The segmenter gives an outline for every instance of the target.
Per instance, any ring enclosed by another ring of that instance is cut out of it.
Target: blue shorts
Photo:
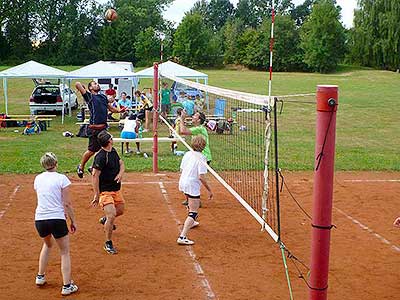
[[[125,131],[121,132],[121,138],[128,139],[135,139],[137,137],[136,133],[132,132],[123,132]]]

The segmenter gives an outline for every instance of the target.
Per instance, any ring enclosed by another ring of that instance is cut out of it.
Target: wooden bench
[[[140,143],[144,143],[148,142],[153,143],[153,137],[148,137],[150,138],[137,138],[133,139],[117,138],[113,138],[113,141],[116,142],[121,142],[121,156],[124,152],[124,146],[123,146],[125,142],[130,143],[134,143],[138,142]],[[158,137],[158,142],[168,142],[170,143],[179,141],[180,140],[176,138],[162,137]]]
[[[12,117],[8,118],[4,118],[6,119],[0,118],[0,123],[3,122],[33,122],[31,121],[40,122],[46,122],[46,129],[43,130],[46,130],[48,126],[49,128],[50,126],[50,122],[54,119],[50,118],[31,118],[15,117]]]

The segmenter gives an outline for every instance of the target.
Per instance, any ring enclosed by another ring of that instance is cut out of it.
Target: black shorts
[[[189,194],[185,193],[185,194],[188,198],[195,199],[200,199],[200,195],[196,196],[193,196]]]
[[[95,130],[88,128],[89,140],[88,146],[88,150],[92,152],[98,152],[101,148],[101,146],[99,142],[97,137],[98,135],[102,130]]]
[[[66,220],[60,219],[50,219],[48,220],[43,220],[35,221],[35,226],[38,232],[40,237],[43,238],[51,234],[52,234],[55,239],[61,238],[67,235],[68,233],[68,229],[67,225]]]

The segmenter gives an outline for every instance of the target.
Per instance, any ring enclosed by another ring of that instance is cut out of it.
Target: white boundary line
[[[122,182],[122,185],[135,185],[152,184],[159,184],[159,181],[149,181],[147,182]],[[90,186],[93,184],[90,182],[75,182],[70,185],[77,186]],[[178,181],[173,181],[174,180],[170,181],[164,181],[164,183],[178,183]]]
[[[9,199],[9,200],[4,209],[0,211],[0,219],[2,219],[2,218],[6,212],[7,210],[10,206],[15,197],[15,196],[18,191],[20,187],[20,185],[17,185]]]
[[[206,299],[216,299],[215,293],[214,293],[204,272],[200,264],[196,258],[196,255],[193,249],[193,247],[189,246],[184,246],[188,254],[191,258],[194,268],[204,290],[206,294]],[[159,181],[158,183],[162,194],[169,211],[178,227],[181,224],[173,208],[169,199],[167,191],[164,186],[163,182]]]
[[[361,228],[374,236],[378,239],[385,244],[389,245],[393,249],[398,252],[400,252],[400,247],[392,243],[388,240],[382,236],[375,232],[367,226],[363,224],[356,219],[347,214],[343,211],[335,207],[334,208],[334,209],[343,215]]]
[[[400,179],[364,179],[353,179],[355,180],[347,179],[349,180],[342,180],[345,182],[362,183],[367,182],[400,182]]]

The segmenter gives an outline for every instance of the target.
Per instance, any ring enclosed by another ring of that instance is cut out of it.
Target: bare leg
[[[81,169],[84,170],[85,166],[85,165],[90,158],[96,153],[89,150],[86,150],[82,157],[80,165]]]
[[[124,212],[124,208],[125,206],[122,202],[121,204],[117,204],[115,205],[116,213],[116,217],[117,217],[121,216]]]
[[[136,142],[137,152],[140,152],[140,143],[138,142]]]
[[[106,241],[108,241],[112,239],[112,235],[113,227],[116,216],[116,209],[114,205],[113,204],[109,204],[103,207],[106,218],[106,221],[104,229],[105,229]]]
[[[66,285],[71,283],[71,263],[69,247],[69,235],[67,235],[63,237],[55,240],[60,250],[61,262],[61,271],[63,279],[63,284]]]
[[[38,274],[40,275],[44,275],[46,271],[47,263],[48,265],[49,256],[52,246],[52,237],[53,236],[49,235],[44,238],[43,239],[43,245],[40,253],[39,260],[39,269]]]
[[[185,237],[187,234],[190,228],[192,227],[195,220],[192,218],[188,216],[186,219],[182,230],[180,236]],[[188,204],[189,208],[189,212],[196,212],[197,214],[199,207],[200,203],[200,199],[197,199],[189,198]]]

